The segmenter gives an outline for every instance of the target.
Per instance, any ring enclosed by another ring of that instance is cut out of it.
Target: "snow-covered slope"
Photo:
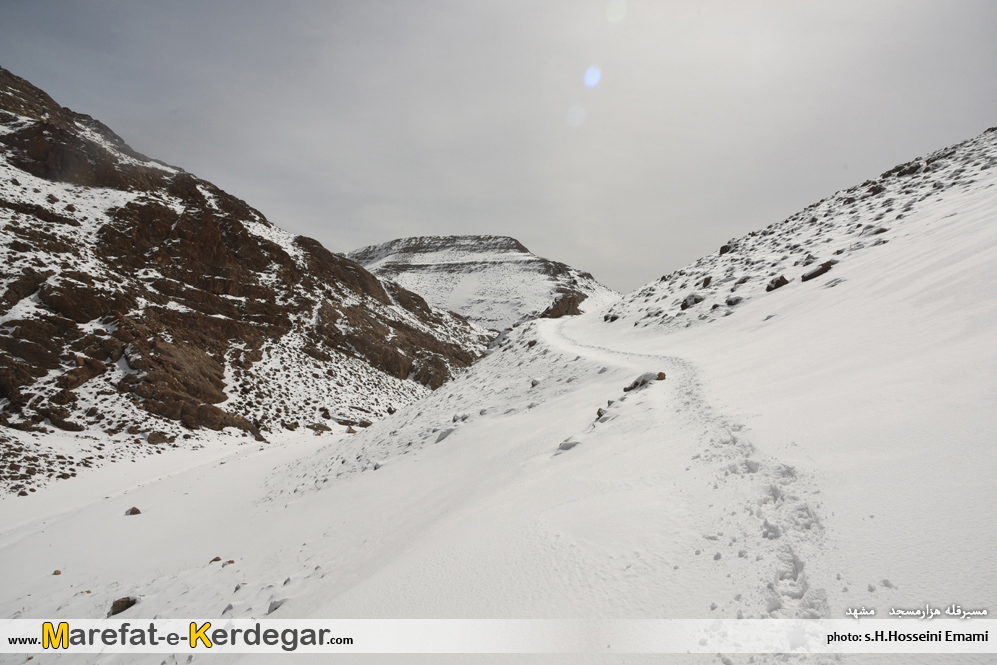
[[[434,306],[453,311],[482,326],[501,330],[515,323],[543,315],[554,316],[577,313],[579,304],[586,299],[593,298],[580,309],[586,310],[610,300],[617,294],[596,281],[591,275],[566,265],[536,256],[515,239],[502,236],[468,235],[464,236],[437,236],[404,238],[350,252],[347,256],[380,277],[393,280],[423,297]]]
[[[120,617],[421,618],[845,618],[845,608],[940,607],[993,608],[997,582],[991,549],[996,532],[997,409],[997,273],[992,268],[997,241],[997,171],[992,164],[997,131],[956,147],[933,179],[906,180],[918,195],[880,245],[843,252],[829,274],[768,292],[755,290],[727,316],[707,315],[708,325],[645,325],[635,295],[610,324],[602,312],[527,322],[502,335],[468,372],[356,435],[212,452],[213,458],[182,452],[164,464],[139,463],[88,470],[76,482],[55,484],[26,498],[0,497],[0,570],[16,570],[0,591],[0,617],[103,618],[114,599],[130,594],[140,601]],[[657,655],[547,654],[456,658],[450,662],[662,663]],[[828,237],[856,238],[882,208],[859,213],[843,203],[824,219]],[[821,663],[909,663],[905,655],[894,658],[853,656],[806,660]],[[787,656],[723,656],[723,663],[787,662]],[[162,662],[163,656],[99,657],[101,663]],[[931,662],[990,663],[993,655],[964,655]],[[721,663],[711,655],[682,657],[676,662]],[[401,654],[377,662],[413,662]],[[133,505],[142,515],[123,515]]]
[[[26,494],[49,479],[75,477],[79,469],[112,460],[159,454],[179,446],[198,446],[225,436],[271,438],[307,426],[316,434],[372,421],[434,389],[475,359],[493,335],[391,283],[383,283],[355,263],[326,251],[317,241],[284,232],[239,199],[190,174],[137,154],[100,122],[62,107],[25,81],[0,68],[0,446],[0,490]]]
[[[430,536],[356,586],[307,611],[319,616],[359,612],[361,616],[670,617],[845,617],[845,609],[938,606],[989,607],[997,589],[989,552],[997,527],[990,497],[997,495],[997,409],[997,273],[992,269],[997,230],[997,130],[935,153],[813,208],[681,271],[677,279],[648,286],[608,310],[568,320],[531,322],[498,339],[488,356],[457,382],[342,447],[328,449],[292,468],[295,479],[279,488],[320,497],[328,484],[386,471],[437,464],[464,489],[454,491],[455,513],[439,517]],[[687,278],[706,298],[685,310],[656,291],[672,283],[679,294]],[[646,313],[649,294],[676,308],[669,319]],[[734,287],[742,303],[711,309],[710,304]],[[801,281],[827,257],[840,258],[827,274]],[[767,293],[762,282],[783,273],[795,281]],[[859,191],[869,194],[860,204],[846,201]],[[710,274],[720,285],[701,286]],[[821,259],[803,267],[808,253]]]
[[[930,210],[949,209],[956,215],[961,198],[989,188],[997,162],[997,127],[979,136],[895,167],[878,178],[837,193],[765,229],[726,242],[716,253],[702,258],[687,267],[662,277],[610,306],[603,319],[616,325],[683,327],[734,314],[752,299],[779,298],[796,289],[831,288],[847,279],[853,258],[870,252],[875,256],[890,241],[923,231],[917,225]]]

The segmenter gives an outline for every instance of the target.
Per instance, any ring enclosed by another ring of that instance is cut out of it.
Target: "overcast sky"
[[[536,253],[589,271],[607,285],[626,292],[715,250],[726,240],[783,219],[809,204],[926,152],[975,136],[997,122],[997,1],[806,1],[512,0],[312,2],[158,2],[5,0],[0,8],[0,65],[44,89],[61,104],[101,119],[137,150],[193,172],[257,207],[274,223],[340,251],[410,235],[490,233],[514,236]]]

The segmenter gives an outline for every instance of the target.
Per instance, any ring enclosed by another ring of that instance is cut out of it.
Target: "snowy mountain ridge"
[[[597,282],[590,274],[535,255],[513,237],[489,235],[464,235],[460,236],[428,236],[403,238],[354,250],[346,255],[380,277],[393,280],[424,297],[434,306],[453,311],[482,326],[500,330],[519,322],[540,316],[559,316],[578,313],[580,303],[590,297],[601,302],[616,296],[615,292]]]
[[[628,323],[637,327],[663,327],[668,329],[706,323],[733,314],[753,299],[777,298],[794,289],[832,288],[847,279],[849,262],[857,255],[871,252],[896,239],[917,232],[918,214],[951,198],[993,185],[997,178],[997,126],[976,137],[897,166],[883,173],[880,177],[838,192],[769,227],[726,242],[718,251],[641,288],[609,306],[603,316],[606,323]]]
[[[422,298],[392,283],[382,282],[355,263],[331,253],[314,240],[286,233],[242,201],[187,172],[137,154],[100,122],[62,107],[29,83],[0,68],[0,320],[0,439],[3,443],[0,488],[24,494],[50,478],[73,478],[79,468],[234,437],[275,438],[305,426],[317,434],[370,422],[436,388],[474,360],[493,335],[445,311],[433,309]],[[62,433],[59,445],[40,449],[38,439],[51,429]]]
[[[476,256],[483,260],[500,256],[512,260],[532,260],[532,256],[528,249],[517,240],[507,236],[481,235],[455,235],[453,236],[420,236],[401,238],[391,241],[358,249],[347,254],[362,264],[382,264],[390,259],[388,266],[382,265],[382,269],[402,271],[401,266],[408,264],[435,264],[434,258],[446,263],[458,263],[474,261]]]

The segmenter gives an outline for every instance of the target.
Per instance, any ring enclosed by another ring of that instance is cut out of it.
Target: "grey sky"
[[[312,2],[5,1],[0,9],[0,64],[45,90],[62,104],[101,119],[139,151],[190,170],[262,210],[273,223],[342,251],[407,235],[490,233],[515,236],[536,253],[587,270],[612,288],[628,291],[716,249],[725,240],[777,221],[836,191],[877,175],[900,162],[980,133],[997,122],[997,4],[991,0],[771,2],[515,0]],[[583,75],[594,64],[603,73],[597,87],[586,88]],[[585,109],[581,127],[568,125],[572,107]]]

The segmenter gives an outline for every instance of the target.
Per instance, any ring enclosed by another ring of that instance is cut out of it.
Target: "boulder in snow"
[[[809,271],[802,275],[801,281],[805,282],[827,273],[837,261],[830,260],[822,263],[817,267]]]
[[[704,300],[704,297],[696,293],[692,293],[685,297],[682,301],[680,307],[681,310],[685,310],[694,305]]]
[[[121,613],[133,606],[138,602],[138,598],[128,596],[117,599],[113,602],[107,616],[110,617]]]

